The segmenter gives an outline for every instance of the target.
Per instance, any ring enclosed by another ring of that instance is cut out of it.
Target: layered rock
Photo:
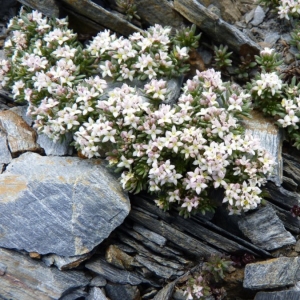
[[[103,161],[99,160],[85,160],[75,157],[64,158],[58,157],[44,157],[34,153],[25,153],[11,163],[6,170],[0,177],[0,205],[1,209],[0,228],[1,233],[0,240],[0,245],[6,248],[23,249],[29,252],[37,252],[41,254],[53,253],[58,255],[69,256],[81,255],[89,252],[109,235],[112,230],[122,223],[129,212],[130,208],[129,200],[122,190],[118,182],[107,170]]]

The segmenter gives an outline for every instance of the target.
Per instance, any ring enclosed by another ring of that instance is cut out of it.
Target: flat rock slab
[[[176,11],[174,9],[172,5],[172,1],[162,0],[147,0],[147,5],[145,5],[145,0],[136,0],[134,1],[137,10],[137,14],[144,20],[148,23],[152,25],[159,24],[163,26],[170,26],[174,28],[178,29],[184,25],[185,21],[183,17]]]
[[[18,299],[27,300],[42,300],[61,299],[72,291],[79,289],[88,285],[90,280],[83,272],[75,271],[62,272],[55,268],[49,268],[41,262],[32,259],[15,251],[0,249],[0,270],[2,270],[0,278],[0,299],[10,299],[14,300]]]
[[[47,136],[44,134],[39,134],[38,136],[37,143],[43,148],[46,155],[49,156],[53,155],[54,156],[61,156],[72,155],[73,153],[73,147],[70,146],[71,141],[72,143],[73,138],[72,134],[66,134],[64,140],[60,142],[60,141],[55,142]]]
[[[130,205],[128,197],[122,190],[116,178],[107,170],[105,161],[99,159],[85,160],[75,157],[46,157],[33,153],[28,152],[13,160],[6,170],[0,177],[0,246],[44,254],[52,253],[63,256],[71,256],[82,255],[89,252],[107,238],[111,231],[121,224],[130,211]]]
[[[296,273],[299,271],[300,263],[300,259],[297,257],[282,257],[273,259],[256,263],[247,264],[245,268],[245,273],[244,280],[243,284],[244,288],[254,289],[262,289],[269,288],[267,289],[289,286],[294,285],[299,279],[299,274]]]
[[[274,158],[276,165],[274,168],[273,173],[269,176],[268,180],[273,181],[276,185],[281,186],[283,179],[283,164],[282,153],[283,135],[283,131],[278,128],[274,123],[273,119],[268,118],[264,116],[261,112],[251,111],[251,118],[243,118],[243,124],[246,130],[246,133],[249,133],[256,138],[258,138],[262,147],[268,151]]]
[[[257,293],[254,299],[255,300],[299,300],[300,298],[300,291],[278,291],[274,292],[261,292]]]
[[[7,140],[7,136],[5,132],[0,129],[0,164],[8,164],[11,162],[12,158],[11,154],[8,147]]]
[[[224,21],[217,15],[202,5],[200,0],[174,0],[174,9],[176,10],[188,20],[193,23],[197,25],[200,29],[210,36],[215,41],[221,43],[226,44],[234,51],[240,54],[245,51],[250,54],[258,54],[260,49],[258,45],[250,39],[243,33],[234,26]]]
[[[36,142],[37,136],[36,132],[16,113],[10,110],[0,111],[0,130],[7,134],[7,139],[10,151],[13,157],[17,156],[21,153],[28,151],[37,152],[41,152],[42,150]]]
[[[275,210],[270,206],[268,206],[258,210],[251,214],[246,216],[238,222],[238,226],[245,236],[247,236],[252,242],[254,244],[266,250],[274,250],[282,247],[286,245],[296,244],[296,241],[292,234],[285,229],[283,224],[276,214]]]
[[[145,281],[144,280],[141,276],[133,272],[130,272],[126,270],[122,270],[115,267],[110,264],[109,264],[103,259],[95,259],[89,262],[84,266],[88,269],[100,275],[110,282],[123,284],[138,285],[142,283],[143,282],[148,282],[147,280]]]
[[[94,22],[121,34],[127,36],[135,32],[141,32],[142,30],[126,20],[120,17],[120,16],[109,11],[89,0],[62,0],[62,5],[71,10],[85,17]]]
[[[17,0],[20,2],[25,6],[31,7],[33,9],[38,10],[47,16],[52,18],[55,17],[59,18],[59,8],[58,1],[52,0],[41,0],[37,1],[33,0]]]

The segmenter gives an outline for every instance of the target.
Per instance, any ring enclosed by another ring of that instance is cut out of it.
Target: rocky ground
[[[269,180],[266,190],[268,195],[261,208],[241,216],[230,216],[221,205],[214,214],[193,216],[190,220],[179,217],[176,211],[164,212],[155,206],[148,194],[126,195],[121,189],[116,177],[101,159],[87,160],[81,159],[69,144],[69,137],[61,144],[55,144],[44,136],[38,135],[32,127],[32,121],[26,114],[26,107],[15,105],[7,93],[1,90],[0,113],[0,163],[2,172],[0,181],[0,299],[27,300],[61,299],[66,300],[84,299],[89,300],[137,300],[142,299],[169,300],[184,300],[183,289],[189,275],[203,267],[203,261],[213,254],[226,256],[234,262],[223,282],[216,284],[209,299],[252,299],[259,300],[300,299],[300,221],[290,213],[291,208],[300,202],[300,153],[284,143],[282,134],[273,124],[259,116],[245,125],[247,129],[261,138],[277,158],[278,168],[275,175]],[[140,19],[134,18],[129,22],[116,2],[107,0],[89,1],[2,1],[0,42],[6,38],[5,24],[9,18],[17,13],[21,2],[52,16],[69,15],[71,23],[78,31],[82,40],[86,40],[100,29],[108,28],[124,35],[146,28],[150,24],[158,23],[176,28],[193,23],[203,32],[202,43],[192,62],[192,69],[213,67],[213,44],[227,44],[234,53],[234,65],[239,65],[238,57],[256,54],[262,46],[273,47],[282,53],[287,69],[292,69],[295,63],[295,49],[289,46],[291,24],[277,20],[276,14],[255,4],[252,0],[227,1],[157,0],[135,0]],[[228,77],[235,78],[234,68],[227,68]],[[180,89],[180,82],[175,82],[172,90]]]

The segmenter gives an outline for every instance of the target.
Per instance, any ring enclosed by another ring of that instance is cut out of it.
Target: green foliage
[[[134,18],[138,19],[139,20],[140,18],[137,13],[136,9],[136,5],[134,4],[134,0],[116,0],[116,3],[119,8],[125,13],[128,20],[129,21],[130,21]]]
[[[230,58],[232,54],[232,52],[228,52],[228,47],[226,44],[225,46],[221,45],[219,47],[215,46],[214,47],[214,52],[215,56],[214,61],[215,59],[215,65],[216,69],[221,70],[225,69],[230,66],[232,65],[232,61]]]
[[[200,32],[197,36],[196,33],[196,25],[194,24],[190,27],[192,28],[186,27],[179,30],[176,30],[176,33],[173,39],[173,43],[176,45],[181,45],[181,47],[196,48],[194,49],[198,48],[199,44],[200,36],[201,38],[201,34]]]
[[[226,260],[220,256],[218,255],[211,255],[207,261],[204,265],[204,274],[210,274],[213,278],[215,282],[218,282],[225,278],[225,273],[227,272],[229,267],[232,265],[232,261],[230,260]]]

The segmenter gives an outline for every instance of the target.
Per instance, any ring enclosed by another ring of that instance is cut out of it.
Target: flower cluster
[[[48,94],[54,95],[67,94],[67,89],[72,87],[84,75],[91,73],[89,69],[91,64],[88,60],[87,53],[82,49],[82,45],[76,40],[77,36],[68,27],[68,23],[66,19],[48,19],[38,12],[26,13],[22,11],[20,18],[16,17],[10,21],[8,28],[11,32],[10,38],[5,43],[5,49],[8,60],[2,60],[1,64],[0,77],[1,87],[12,86],[14,97],[20,101],[24,100],[36,102],[40,102],[43,90]]]
[[[209,290],[209,288],[201,275],[197,275],[199,276],[191,277],[189,279],[189,281],[188,281],[184,291],[184,295],[186,295],[186,300],[200,299],[204,299],[205,297],[211,293],[207,292],[209,293],[205,293],[206,290]]]
[[[278,14],[280,18],[284,18],[288,20],[289,20],[291,16],[295,17],[299,17],[300,13],[300,4],[298,0],[281,0],[278,7]]]
[[[37,130],[47,135],[56,141],[64,137],[67,132],[73,133],[75,147],[85,156],[89,158],[100,156],[103,151],[108,151],[108,163],[121,173],[121,183],[124,189],[131,192],[147,190],[158,195],[156,202],[159,207],[166,209],[176,203],[182,215],[212,210],[214,206],[209,196],[210,189],[219,188],[225,190],[223,202],[227,202],[231,214],[256,208],[261,200],[259,188],[272,168],[273,160],[260,146],[257,140],[248,135],[244,135],[238,119],[250,105],[250,95],[237,86],[223,83],[220,74],[212,69],[198,73],[193,79],[186,82],[177,104],[172,106],[164,103],[168,90],[168,83],[162,77],[180,75],[186,68],[185,62],[189,45],[195,44],[194,28],[185,43],[181,32],[172,42],[169,29],[157,25],[149,28],[144,34],[136,33],[126,39],[122,37],[118,38],[107,31],[99,33],[85,49],[76,40],[76,35],[68,28],[66,19],[49,20],[36,11],[29,13],[22,12],[20,18],[14,18],[9,24],[12,34],[5,47],[9,59],[1,61],[0,74],[2,85],[11,89],[15,99],[29,102],[28,113],[34,117]],[[140,92],[125,83],[120,87],[106,90],[107,84],[105,80],[97,75],[90,76],[97,71],[101,71],[102,77],[111,77],[115,80],[150,79]]]
[[[143,33],[137,32],[129,36],[128,39],[121,37],[117,38],[116,34],[112,34],[107,30],[99,33],[90,43],[87,48],[91,55],[99,60],[100,64],[100,71],[103,77],[108,77],[118,81],[130,80],[131,81],[135,78],[142,80],[155,78],[159,76],[178,76],[188,70],[188,66],[186,63],[188,56],[189,47],[183,46],[187,42],[181,39],[179,44],[178,40],[182,33],[178,32],[174,37],[171,37],[171,28],[159,25],[155,25]],[[193,28],[190,32],[196,41],[193,45],[196,46],[200,36],[196,37],[193,33]],[[185,38],[189,41],[192,38],[188,34]]]
[[[300,118],[300,99],[299,94],[300,88],[300,84],[296,84],[296,78],[294,77],[288,85],[288,83],[284,83],[279,74],[275,71],[268,73],[264,71],[264,66],[268,65],[269,68],[274,70],[278,64],[278,60],[274,59],[274,49],[266,49],[261,52],[260,58],[257,58],[258,63],[262,65],[263,72],[258,74],[256,78],[252,82],[248,84],[248,90],[251,94],[254,101],[254,106],[263,111],[266,115],[275,117],[279,126],[287,129],[290,139],[295,142],[294,146],[298,148],[300,147],[300,135],[298,131]]]
[[[109,92],[108,100],[100,101],[96,105],[99,118],[95,119],[90,118],[74,134],[76,147],[85,155],[89,157],[96,156],[103,143],[113,149],[109,154],[108,159],[110,164],[122,172],[121,181],[123,188],[131,192],[137,192],[148,187],[149,192],[158,193],[157,205],[163,209],[168,209],[170,205],[177,202],[183,215],[187,216],[195,212],[208,210],[213,208],[208,196],[209,188],[225,188],[225,196],[223,202],[228,202],[231,213],[237,213],[257,207],[261,200],[259,196],[261,190],[258,186],[265,182],[265,177],[272,169],[273,161],[252,136],[242,134],[242,129],[238,123],[238,119],[233,115],[241,112],[243,104],[249,102],[249,95],[237,90],[224,100],[228,104],[228,109],[219,107],[218,98],[226,95],[225,90],[229,91],[231,87],[226,87],[220,77],[220,73],[211,69],[197,74],[192,80],[188,80],[183,89],[183,93],[178,100],[178,104],[173,106],[162,104],[158,106],[152,103],[157,101],[157,95],[163,95],[166,83],[162,80],[158,81],[154,79],[145,85],[145,95],[149,91],[156,90],[148,95],[153,101],[148,102],[141,96],[137,95],[136,90],[126,84]]]
[[[288,20],[292,17],[299,17],[300,13],[300,4],[298,0],[258,0],[259,3],[269,8],[273,8],[277,11],[280,18],[284,18]]]
[[[228,271],[230,265],[232,265],[232,261],[226,260],[226,259],[216,255],[212,255],[203,265],[202,270],[194,273],[190,275],[184,287],[184,295],[186,295],[186,300],[196,300],[206,299],[210,296],[213,296],[217,299],[222,299],[226,294],[225,289],[221,287],[220,282],[224,279],[225,275]]]

